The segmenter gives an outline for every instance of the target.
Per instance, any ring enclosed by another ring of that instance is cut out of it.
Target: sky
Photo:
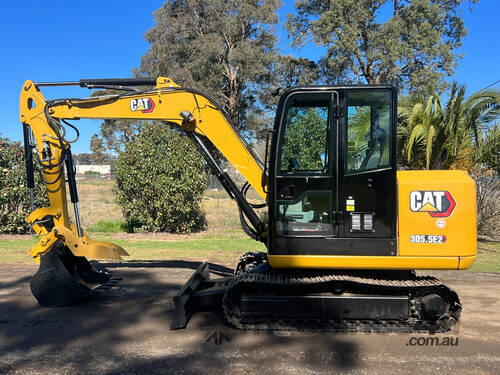
[[[89,0],[83,1],[25,0],[4,2],[0,15],[0,34],[2,38],[0,65],[0,89],[0,136],[20,141],[22,137],[22,127],[19,121],[19,93],[24,82],[29,79],[36,82],[51,81],[76,81],[83,78],[116,78],[131,77],[133,69],[139,66],[141,57],[149,47],[144,38],[146,31],[154,25],[153,12],[162,5],[163,0]],[[500,29],[497,24],[500,11],[500,0],[480,0],[470,11],[468,6],[463,6],[462,15],[469,34],[463,39],[463,46],[458,52],[465,56],[459,61],[453,79],[465,84],[469,93],[482,89],[500,79]],[[90,137],[99,131],[99,122],[92,120],[74,121],[81,133],[80,140],[72,146],[73,152],[89,152]],[[284,30],[279,31],[279,47],[282,53],[314,59],[321,55],[321,50],[310,44],[299,50],[292,48]],[[57,88],[43,88],[43,95],[49,99],[64,97],[85,97],[90,94],[90,90],[72,87]],[[285,21],[287,13],[293,12],[293,0],[286,0],[278,12],[281,24]],[[500,88],[500,82],[493,87]]]

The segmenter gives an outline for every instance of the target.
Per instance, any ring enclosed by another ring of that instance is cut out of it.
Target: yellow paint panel
[[[461,257],[473,257],[477,254],[476,215],[476,199],[475,184],[472,178],[464,171],[452,170],[431,170],[429,171],[398,171],[397,175],[398,187],[398,243],[400,256]],[[449,207],[448,212],[445,207]]]
[[[386,256],[324,256],[302,255],[268,255],[269,264],[274,268],[319,268],[342,269],[398,269],[402,270],[407,269],[458,269],[459,265],[459,257],[430,257]]]
[[[472,266],[476,258],[476,256],[471,256],[469,257],[459,257],[459,269],[466,269]]]

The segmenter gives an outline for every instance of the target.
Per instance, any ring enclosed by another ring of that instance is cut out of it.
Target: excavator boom
[[[181,87],[169,78],[160,77],[155,81],[148,79],[100,79],[75,82],[37,83],[28,80],[24,85],[20,97],[20,117],[24,130],[29,188],[33,191],[32,147],[36,159],[40,165],[48,191],[50,206],[33,209],[27,220],[40,239],[28,252],[37,261],[57,247],[69,260],[72,256],[99,259],[119,259],[129,253],[114,243],[93,241],[84,231],[79,220],[78,195],[70,144],[74,141],[68,140],[69,126],[78,131],[68,120],[91,119],[122,119],[155,120],[177,125],[189,135],[225,188],[235,200],[253,227],[246,230],[256,238],[261,238],[265,233],[265,228],[238,188],[214,160],[207,147],[210,142],[226,157],[262,198],[266,198],[263,176],[263,163],[249,148],[233,128],[224,112],[217,103],[202,93],[195,90]],[[121,94],[47,101],[39,88],[46,86],[64,86],[77,85],[89,88],[106,88],[124,90]],[[66,178],[74,211],[75,223],[70,223],[66,190]],[[129,88],[135,86],[155,84],[155,88],[142,91]],[[51,294],[43,292],[44,297]]]

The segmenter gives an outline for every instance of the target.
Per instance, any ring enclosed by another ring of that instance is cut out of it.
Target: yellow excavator
[[[128,253],[116,244],[91,240],[80,224],[75,172],[68,135],[70,128],[79,133],[71,121],[85,118],[155,120],[177,125],[195,144],[211,170],[237,204],[243,229],[250,237],[265,244],[267,253],[244,253],[230,277],[212,279],[207,263],[202,263],[174,299],[176,310],[171,329],[184,328],[193,312],[221,309],[228,324],[239,329],[315,329],[331,331],[447,331],[459,320],[461,305],[457,294],[434,277],[418,275],[415,270],[446,269],[461,270],[471,266],[476,256],[476,206],[474,181],[463,171],[398,171],[396,158],[397,122],[397,92],[392,86],[307,86],[288,88],[280,97],[273,129],[268,133],[264,162],[251,150],[234,129],[223,109],[209,96],[194,89],[179,86],[169,78],[160,77],[155,80],[146,78],[116,79],[88,79],[71,82],[25,82],[20,95],[20,118],[23,125],[28,183],[33,207],[33,157],[39,165],[47,188],[50,206],[33,208],[27,220],[40,240],[27,252],[41,265],[31,282],[32,293],[42,306],[64,306],[92,294],[97,289],[108,286],[114,280],[101,264],[86,259],[120,259]],[[112,89],[119,94],[78,98],[46,100],[40,90],[45,86],[71,86]],[[239,189],[211,153],[211,148],[217,148],[248,182]],[[251,186],[266,202],[258,206],[249,202],[245,195]],[[74,223],[70,221],[66,193],[67,187],[74,209]],[[266,208],[268,220],[261,220],[256,208]]]

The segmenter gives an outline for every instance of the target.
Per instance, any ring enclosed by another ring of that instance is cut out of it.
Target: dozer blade
[[[104,284],[114,282],[118,279],[111,279],[110,274],[102,269],[97,269],[84,257],[74,255],[62,242],[57,242],[50,251],[40,257],[40,268],[33,277],[30,284],[32,293],[41,306],[56,307],[68,305],[74,302],[89,296],[90,293]]]
[[[181,329],[185,328],[189,320],[194,312],[203,312],[220,310],[222,305],[222,300],[228,284],[232,278],[232,276],[226,278],[210,279],[210,273],[208,264],[203,262],[178,293],[173,299],[175,307],[174,319],[170,327],[171,330]]]

